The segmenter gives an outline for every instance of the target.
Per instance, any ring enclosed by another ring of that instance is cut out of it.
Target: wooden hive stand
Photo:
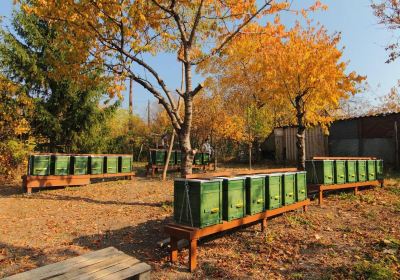
[[[372,186],[379,186],[379,184],[382,188],[384,185],[384,180],[376,180],[372,181],[358,182],[341,184],[321,185],[308,185],[308,192],[310,193],[317,192],[319,196],[319,205],[323,204],[323,192],[326,191],[330,190],[347,189],[354,189],[354,194],[357,195],[358,193],[359,187]]]
[[[308,193],[318,192],[319,198],[319,205],[323,204],[323,192],[328,190],[349,189],[354,189],[354,194],[357,195],[358,193],[359,187],[374,186],[379,186],[384,187],[384,179],[380,180],[377,180],[360,182],[356,182],[340,184],[332,184],[328,185],[318,184],[308,184]],[[376,160],[376,157],[336,157],[320,156],[316,156],[311,159],[316,160]]]
[[[118,177],[122,177],[126,179],[131,180],[134,178],[135,174],[134,172],[126,172],[128,173],[105,174],[99,174],[77,175],[54,175],[44,176],[26,175],[22,176],[22,186],[24,190],[28,193],[32,193],[32,189],[46,188],[50,187],[71,186],[76,186],[87,185],[91,183],[91,179],[114,178]]]
[[[37,280],[52,279],[75,279],[79,280],[90,279],[132,279],[149,280],[151,268],[148,264],[141,262],[137,259],[131,256],[127,255],[113,247],[109,247],[107,248],[76,257],[18,274],[3,279],[6,280],[26,280],[33,279]]]
[[[303,212],[307,210],[307,206],[310,204],[310,200],[306,198],[306,200],[276,209],[270,210],[242,218],[233,220],[229,222],[225,221],[221,224],[210,226],[203,228],[196,228],[173,223],[166,225],[164,229],[166,233],[170,235],[170,243],[171,247],[170,256],[170,261],[173,263],[177,261],[178,251],[178,241],[182,239],[188,240],[189,244],[189,269],[191,272],[195,270],[197,266],[197,244],[199,239],[213,234],[240,227],[241,226],[247,225],[259,222],[261,226],[261,230],[264,231],[267,225],[267,219],[280,214],[298,209],[303,208]]]

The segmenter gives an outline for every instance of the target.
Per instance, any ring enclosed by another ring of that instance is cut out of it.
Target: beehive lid
[[[252,175],[246,175],[246,178],[264,178],[268,175],[266,174],[256,174]]]
[[[237,180],[243,180],[246,178],[243,176],[237,176],[235,177],[215,177],[215,179],[221,179],[230,181]]]
[[[267,174],[264,176],[268,177],[281,176],[285,173],[278,172],[280,173],[273,173]]]
[[[298,172],[285,172],[283,173],[281,174],[283,175],[294,175]]]
[[[175,181],[179,181],[196,182],[205,183],[205,182],[222,181],[223,181],[223,179],[217,178],[213,178],[208,180],[206,179],[191,179],[179,178],[175,178]]]

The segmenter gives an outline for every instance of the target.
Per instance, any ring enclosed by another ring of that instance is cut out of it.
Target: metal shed
[[[383,114],[344,119],[334,121],[329,129],[329,135],[324,135],[323,130],[319,127],[310,128],[306,130],[306,158],[309,159],[315,156],[371,156],[383,159],[386,163],[393,164],[398,164],[399,160],[399,140],[400,136],[398,127],[400,126],[400,113],[390,113],[388,114]],[[297,161],[297,156],[296,137],[297,127],[293,126],[276,128],[263,144],[264,154],[272,154],[277,161]]]

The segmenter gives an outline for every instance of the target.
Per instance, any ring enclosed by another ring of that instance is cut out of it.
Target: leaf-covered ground
[[[0,193],[0,278],[106,247],[113,246],[152,265],[154,279],[218,278],[241,279],[245,278],[266,279],[400,279],[400,183],[394,179],[388,180],[385,188],[366,189],[356,197],[350,192],[330,194],[322,207],[317,206],[315,200],[307,213],[293,212],[275,218],[269,221],[267,230],[263,233],[257,225],[204,240],[199,244],[199,269],[193,274],[187,273],[187,249],[179,254],[179,264],[171,266],[168,261],[168,248],[159,248],[157,242],[167,237],[163,232],[163,225],[172,219],[173,180],[161,183],[158,179],[138,178],[132,181],[103,182],[81,187],[47,190],[28,195],[22,194],[17,185],[1,185]]]

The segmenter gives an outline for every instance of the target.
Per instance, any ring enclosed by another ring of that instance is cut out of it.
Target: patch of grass
[[[305,278],[302,273],[296,272],[297,273],[293,273],[289,276],[290,278],[291,279],[300,280]]]
[[[299,215],[289,215],[286,217],[290,224],[295,225],[304,225],[311,226],[313,225],[311,221]]]
[[[393,205],[394,207],[394,211],[398,213],[400,213],[400,201],[396,201]]]
[[[339,199],[344,200],[348,200],[353,201],[357,199],[357,196],[354,195],[354,193],[346,192],[341,192],[338,196]]]
[[[351,227],[346,225],[339,228],[339,229],[344,232],[349,233],[351,233],[353,231]]]
[[[166,211],[168,212],[172,211],[173,206],[173,202],[171,201],[164,201],[166,202],[162,202],[161,207],[162,208]]]
[[[370,194],[364,194],[360,196],[359,197],[359,198],[361,202],[365,202],[369,204],[370,204],[374,203],[376,199],[374,195]]]
[[[208,262],[204,262],[202,266],[203,271],[204,269],[205,274],[209,276],[214,275],[217,271],[216,267],[210,263]]]
[[[374,263],[367,261],[362,261],[364,262],[359,262],[355,264],[353,268],[352,275],[351,275],[353,279],[359,279],[380,280],[389,280],[394,279],[394,274],[391,269],[384,264],[382,263]]]
[[[387,187],[387,190],[392,193],[396,195],[400,196],[400,187],[394,186],[390,186],[392,187]]]
[[[369,210],[364,212],[363,211],[362,216],[365,218],[373,220],[376,219],[377,215],[378,214],[374,211]]]

